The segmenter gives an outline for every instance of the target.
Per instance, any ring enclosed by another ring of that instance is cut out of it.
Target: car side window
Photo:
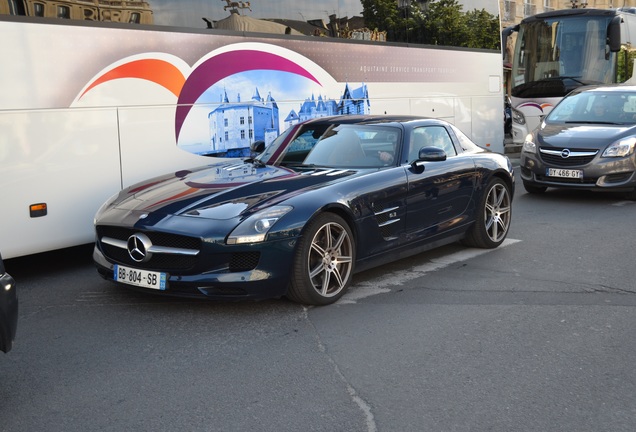
[[[424,126],[413,130],[410,142],[410,147],[408,155],[408,162],[412,162],[418,158],[419,150],[423,147],[437,147],[444,150],[448,157],[455,156],[457,153],[453,145],[452,140],[445,128],[441,126]]]

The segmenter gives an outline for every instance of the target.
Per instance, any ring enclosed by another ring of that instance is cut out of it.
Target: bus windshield
[[[611,17],[604,16],[592,17],[576,17],[568,16],[534,20],[524,23],[520,27],[515,49],[512,72],[512,96],[527,98],[536,97],[562,97],[573,89],[582,85],[614,82],[616,53],[610,52],[607,42],[607,30]]]

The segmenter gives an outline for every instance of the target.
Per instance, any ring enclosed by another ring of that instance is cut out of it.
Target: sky
[[[241,13],[256,18],[282,18],[306,21],[314,19],[322,19],[326,21],[329,15],[335,14],[339,17],[360,16],[362,11],[361,0],[313,0],[309,1],[297,0],[251,0],[242,2],[245,4],[249,3],[252,10],[241,9]],[[228,0],[190,0],[186,1],[164,0],[147,0],[154,13],[156,24],[163,25],[190,26],[198,27],[203,25],[203,16],[213,22],[229,16],[229,11],[224,10]],[[498,15],[498,0],[458,0],[459,3],[464,5],[463,12],[483,9],[494,15]]]

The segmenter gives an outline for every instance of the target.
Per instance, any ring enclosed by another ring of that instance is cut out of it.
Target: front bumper
[[[99,274],[104,278],[125,287],[145,292],[171,296],[225,300],[238,300],[249,299],[258,300],[282,297],[287,293],[287,289],[293,264],[294,248],[297,239],[285,239],[287,240],[260,245],[261,252],[257,261],[251,268],[237,268],[219,263],[217,257],[212,254],[198,258],[200,262],[209,262],[208,266],[204,269],[197,265],[197,270],[185,269],[177,269],[145,268],[149,270],[163,272],[167,274],[166,290],[158,290],[115,282],[114,277],[114,263],[132,268],[136,266],[127,262],[115,262],[106,258],[97,243],[93,253],[93,259]],[[219,254],[224,256],[228,254]]]
[[[535,154],[522,152],[520,158],[520,176],[523,182],[535,186],[589,190],[601,190],[623,192],[632,191],[636,186],[636,166],[633,156],[621,158],[607,158],[595,157],[593,161],[585,165],[579,166],[559,166],[546,163]],[[569,178],[547,177],[547,168],[583,170],[583,178]]]

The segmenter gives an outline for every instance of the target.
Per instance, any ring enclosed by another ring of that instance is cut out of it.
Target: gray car
[[[561,188],[623,192],[628,199],[636,200],[636,86],[615,85],[578,88],[570,93],[550,112],[537,129],[527,136],[522,149],[520,161],[520,174],[525,190],[530,193],[543,193],[549,188]]]
[[[18,317],[18,301],[16,291],[16,285],[14,280],[6,271],[0,255],[0,350],[6,353],[11,350],[16,333]]]

